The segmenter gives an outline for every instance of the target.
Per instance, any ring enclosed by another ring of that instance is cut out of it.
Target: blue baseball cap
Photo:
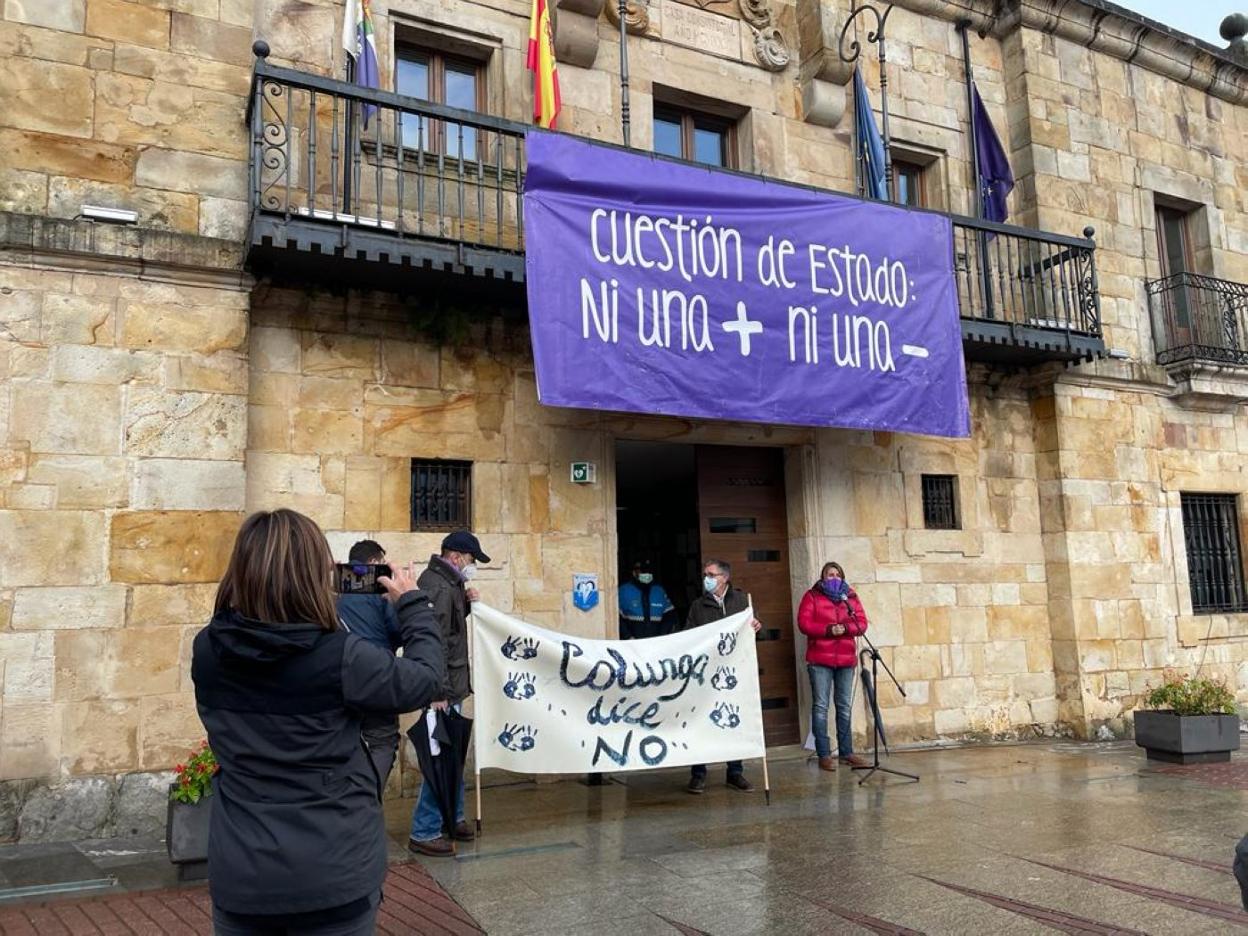
[[[442,551],[450,551],[470,554],[477,562],[488,564],[491,560],[482,550],[480,543],[476,536],[466,530],[460,530],[447,535],[442,542],[441,547]]]

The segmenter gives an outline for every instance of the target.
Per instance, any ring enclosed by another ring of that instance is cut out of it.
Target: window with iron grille
[[[434,531],[467,528],[471,527],[471,461],[429,460],[413,459],[411,482],[411,530],[416,531]]]
[[[921,478],[924,525],[927,529],[955,530],[961,528],[957,507],[957,477],[952,475],[933,475],[923,474]]]
[[[1198,613],[1237,612],[1248,610],[1246,597],[1236,494],[1197,494],[1181,493],[1181,503],[1193,612]]]

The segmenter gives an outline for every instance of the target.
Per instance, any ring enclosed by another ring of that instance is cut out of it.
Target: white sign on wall
[[[571,773],[636,770],[761,757],[765,750],[751,609],[697,629],[645,640],[605,641],[570,636],[539,628],[477,602],[473,603],[475,752],[477,768],[494,767],[525,773]]]

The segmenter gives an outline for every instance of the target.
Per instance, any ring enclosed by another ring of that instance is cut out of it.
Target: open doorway
[[[633,562],[648,558],[652,563],[655,582],[662,585],[676,608],[678,626],[683,626],[691,601],[697,597],[701,579],[701,556],[699,534],[695,449],[693,445],[618,440],[616,444],[618,579],[621,583],[629,581]]]
[[[799,719],[783,454],[779,448],[714,446],[618,440],[616,444],[617,530],[619,582],[628,581],[634,561],[650,559],[655,577],[674,603],[681,626],[691,603],[700,593],[703,562],[714,558],[731,564],[733,585],[750,593],[758,617],[763,623],[758,648],[764,727],[768,744],[796,743]]]

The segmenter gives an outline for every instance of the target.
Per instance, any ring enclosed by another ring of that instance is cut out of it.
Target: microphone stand
[[[882,658],[878,650],[864,632],[862,636],[868,646],[859,653],[860,665],[866,667],[862,660],[862,656],[870,656],[872,677],[868,700],[871,710],[873,725],[873,760],[871,765],[856,766],[850,769],[867,771],[857,783],[861,786],[876,771],[907,778],[919,782],[920,776],[881,766],[879,749],[883,734],[883,730],[878,701],[878,667],[882,666],[902,697],[906,696],[905,691]]]

